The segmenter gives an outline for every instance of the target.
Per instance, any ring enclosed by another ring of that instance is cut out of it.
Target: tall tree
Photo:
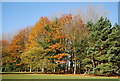
[[[41,47],[35,47],[31,49],[26,52],[21,54],[20,59],[21,57],[21,63],[19,63],[27,66],[27,69],[28,67],[31,73],[33,69],[34,70],[35,68],[35,70],[39,68],[43,71],[41,72],[44,72],[44,68],[48,68],[47,67],[49,63],[49,59],[48,61],[47,56],[44,55],[46,54],[43,48]]]
[[[96,24],[88,23],[88,27],[90,32],[89,36],[88,47],[86,59],[85,59],[82,61],[87,63],[86,66],[86,70],[88,74],[92,74],[90,73],[101,75],[111,75],[111,74],[113,71],[115,67],[114,68],[110,61],[111,60],[113,59],[111,59],[114,55],[114,53],[112,52],[113,54],[111,54],[110,50],[113,48],[111,47],[115,48],[115,46],[113,46],[113,45],[115,41],[116,40],[112,41],[114,40],[111,41],[111,39],[113,39],[112,35],[114,34],[111,34],[115,32],[113,32],[114,28],[113,26],[113,30],[110,22],[107,18],[105,18],[101,17],[99,21]],[[117,39],[118,41],[118,38]]]
[[[77,56],[77,52],[76,49],[78,48],[77,44],[78,44],[80,40],[85,39],[83,38],[87,37],[87,33],[88,33],[87,29],[83,23],[80,16],[79,15],[73,16],[71,15],[73,14],[69,14],[65,15],[60,19],[64,28],[63,27],[64,32],[67,37],[65,40],[65,43],[64,44],[66,48],[66,51],[70,52],[71,54],[70,53],[71,59],[71,73],[73,69],[72,70],[73,66],[73,62],[74,64],[74,74],[76,74],[76,64],[77,58],[76,60]]]
[[[20,62],[20,54],[24,52],[25,50],[25,44],[27,40],[28,34],[30,33],[28,33],[30,30],[30,28],[26,28],[21,30],[20,31],[18,34],[14,36],[9,45],[7,48],[7,52],[9,53],[12,58],[13,62],[12,60],[13,63],[12,63],[14,66],[13,65],[14,69],[13,67],[14,71],[17,67],[18,66],[14,65]]]
[[[44,43],[47,36],[47,32],[45,28],[45,26],[49,25],[50,23],[49,19],[46,17],[41,17],[40,19],[31,30],[31,31],[28,37],[28,42],[26,46],[27,50],[28,50],[39,45],[39,43]]]

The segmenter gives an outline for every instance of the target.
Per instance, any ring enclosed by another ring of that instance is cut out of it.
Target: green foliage
[[[81,16],[72,16],[70,13],[59,18],[55,18],[54,20],[50,20],[46,17],[41,17],[39,21],[36,24],[29,32],[29,33],[25,30],[20,33],[14,37],[9,46],[6,41],[2,41],[4,46],[2,49],[3,54],[2,63],[3,67],[3,71],[29,71],[40,72],[38,71],[47,72],[54,72],[63,73],[82,73],[87,74],[108,75],[120,75],[120,25],[119,27],[116,23],[113,27],[110,21],[106,18],[101,17],[96,23],[91,22],[91,21],[85,24],[84,25],[80,17]]]
[[[87,55],[86,57],[92,60],[91,61],[91,62],[94,73],[100,75],[114,75],[119,73],[117,73],[119,66],[120,68],[119,63],[120,63],[118,59],[120,59],[119,57],[120,51],[120,28],[117,24],[112,27],[110,22],[106,17],[105,19],[101,17],[99,21],[97,23],[93,24],[90,21],[87,25],[90,32],[89,36],[88,40],[89,38],[88,44]]]
[[[31,67],[32,69],[36,69],[40,67],[41,68],[46,68],[48,66],[49,62],[48,58],[44,55],[46,54],[44,49],[41,47],[35,47],[29,50],[29,51],[22,54],[21,55],[21,64],[27,65],[27,67]]]

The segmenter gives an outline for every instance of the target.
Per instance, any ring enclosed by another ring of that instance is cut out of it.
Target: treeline
[[[106,18],[101,17],[96,23],[91,22],[93,21],[88,21],[87,23],[83,23],[83,22],[80,15],[64,14],[64,15],[58,18],[57,17],[52,20],[46,17],[41,17],[39,21],[32,27],[29,27],[22,30],[17,34],[16,34],[10,42],[8,42],[5,40],[1,40],[2,46],[2,71],[5,72],[34,72],[53,73],[61,73],[82,74],[86,74],[107,75],[120,75],[120,27],[116,24],[112,26],[110,20]]]

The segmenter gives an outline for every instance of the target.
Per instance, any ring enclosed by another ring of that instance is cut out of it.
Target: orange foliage
[[[48,42],[50,41],[47,37],[49,33],[49,32],[46,31],[45,26],[49,26],[50,24],[50,20],[46,17],[41,17],[40,19],[34,26],[31,30],[31,31],[28,37],[28,44],[30,45],[26,45],[27,50],[28,50],[38,45],[38,42],[45,42],[45,40]],[[44,39],[45,37],[46,39]]]
[[[8,45],[8,50],[7,50],[9,54],[10,54],[15,57],[19,57],[21,53],[23,53],[25,49],[25,44],[27,40],[27,32],[28,34],[27,29],[25,29],[21,30],[16,36],[15,35],[11,41],[9,47]]]
[[[58,60],[54,61],[57,62],[61,62]]]
[[[9,44],[6,40],[1,40],[0,43],[0,53],[3,53],[1,54],[6,53],[7,47]]]
[[[72,19],[72,14],[65,14],[67,15],[63,15],[59,20],[60,23],[61,21],[61,24],[64,24],[70,21],[72,21],[73,17]]]
[[[61,60],[59,64],[66,63],[68,62],[63,60],[62,61]]]
[[[22,65],[20,64],[15,64],[18,65]]]
[[[67,53],[61,53],[59,54],[58,54],[52,57],[53,58],[61,59],[63,56],[67,56],[69,54]]]
[[[16,60],[11,61],[14,62],[16,62]]]
[[[1,40],[0,43],[0,45],[4,47],[8,45],[8,42],[5,40]]]

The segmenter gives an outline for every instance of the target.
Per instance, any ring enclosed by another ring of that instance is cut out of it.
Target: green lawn
[[[46,74],[4,74],[3,76],[2,74],[2,79],[119,79],[116,77],[117,78],[113,77],[106,77],[92,76],[87,76],[73,75],[60,75]]]

